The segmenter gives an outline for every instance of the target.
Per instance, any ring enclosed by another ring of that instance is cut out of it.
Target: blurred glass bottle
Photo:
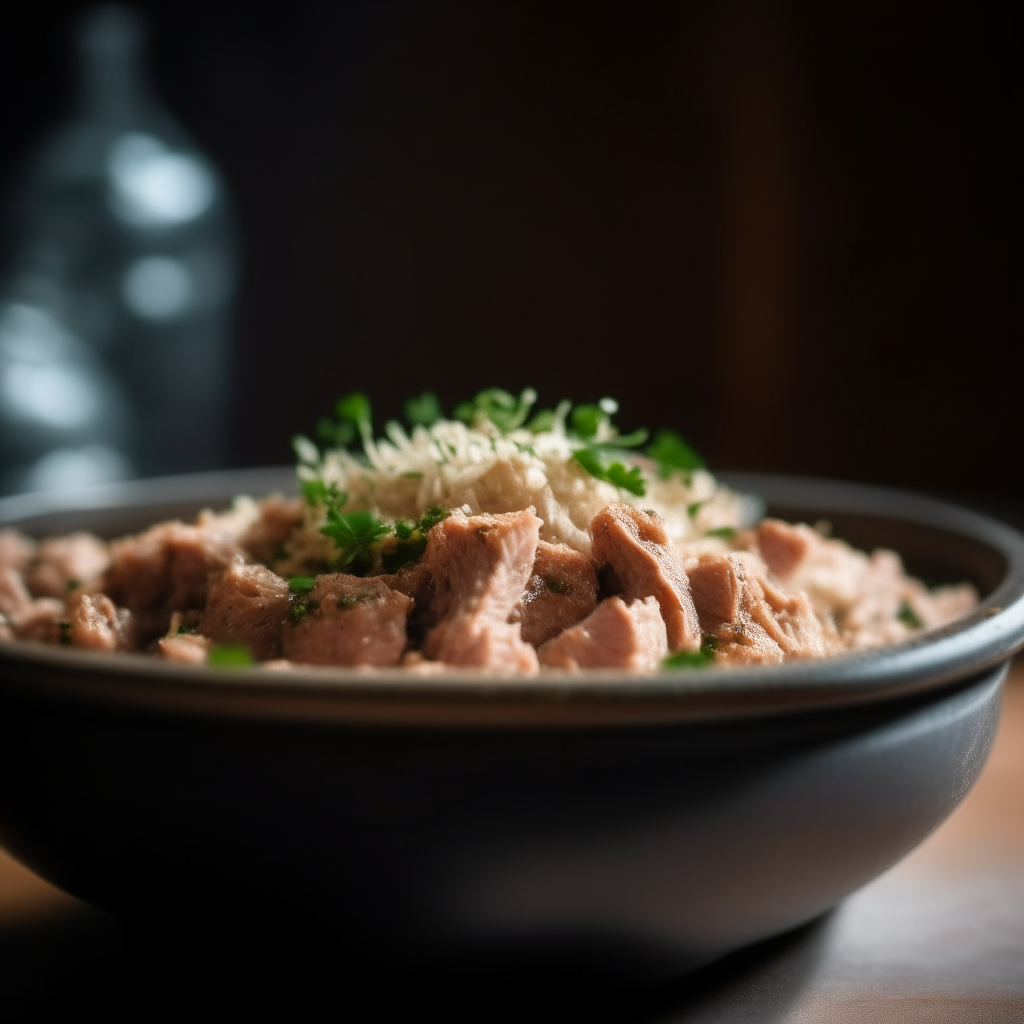
[[[11,227],[9,276],[0,293],[0,324],[6,308],[43,309],[63,339],[78,342],[79,374],[110,413],[104,426],[84,429],[78,436],[79,447],[107,446],[145,475],[222,466],[226,452],[232,296],[236,278],[236,245],[225,190],[213,165],[157,101],[144,79],[142,26],[133,11],[108,6],[88,13],[78,29],[79,99],[77,115],[45,141],[16,198]],[[10,418],[0,397],[0,420]]]

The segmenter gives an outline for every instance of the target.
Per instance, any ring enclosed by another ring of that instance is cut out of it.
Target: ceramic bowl
[[[769,476],[732,476],[730,483],[764,497],[772,514],[808,521],[829,518],[837,534],[861,547],[899,549],[910,570],[930,581],[972,581],[983,597],[978,609],[954,624],[891,648],[828,660],[752,669],[691,671],[632,677],[616,672],[500,680],[464,673],[413,679],[398,672],[218,670],[23,644],[0,645],[0,843],[44,877],[85,900],[135,918],[253,922],[281,936],[310,928],[361,954],[422,963],[435,958],[598,965],[664,978],[814,918],[900,858],[947,817],[975,781],[992,742],[1007,659],[1024,643],[1024,537],[997,522],[945,504],[885,489]],[[0,501],[0,521],[39,534],[86,528],[110,536],[246,494],[292,488],[287,470],[262,470],[147,481],[61,496],[21,496]]]

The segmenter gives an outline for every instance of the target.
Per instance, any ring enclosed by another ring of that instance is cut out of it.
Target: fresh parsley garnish
[[[211,646],[207,656],[207,664],[214,667],[223,668],[240,668],[250,666],[255,663],[253,657],[245,646],[238,644],[224,643]]]
[[[69,621],[58,621],[59,639],[60,644],[65,645],[71,645],[72,641],[70,633],[73,624]]]
[[[731,540],[735,538],[737,532],[734,527],[724,526],[708,530],[704,536],[720,538],[727,540]]]
[[[923,627],[924,623],[905,599],[901,604],[897,616],[898,620],[911,629],[919,629]]]
[[[543,577],[543,581],[546,587],[550,592],[561,595],[569,593],[570,589],[567,583],[555,577]]]
[[[363,510],[344,513],[333,507],[328,506],[326,523],[319,531],[333,540],[339,551],[337,566],[340,570],[355,575],[365,575],[373,568],[375,548],[378,542],[392,532],[392,527],[368,510]]]
[[[294,594],[300,595],[308,593],[315,587],[316,583],[315,577],[309,576],[293,576],[288,578],[289,591]]]
[[[425,391],[418,397],[410,398],[405,404],[404,410],[407,419],[412,425],[417,426],[429,427],[442,418],[443,412],[438,398],[433,392]]]
[[[716,656],[719,644],[718,638],[713,635],[705,635],[702,639],[699,651],[679,651],[666,657],[662,663],[663,668],[672,670],[703,669],[712,663]]]
[[[530,409],[537,399],[537,392],[531,388],[523,389],[518,399],[505,390],[497,388],[489,388],[481,391],[470,401],[461,403],[455,410],[454,417],[472,426],[481,421],[489,421],[503,433],[508,433],[522,426],[529,414]]]
[[[674,471],[680,471],[687,475],[696,469],[705,468],[705,462],[697,452],[675,431],[663,429],[658,431],[652,444],[645,449],[645,454],[658,462],[661,479],[668,479]]]
[[[573,459],[588,473],[598,479],[612,484],[638,496],[644,496],[646,492],[646,483],[638,466],[628,470],[623,463],[618,461],[605,465],[605,449],[592,445],[576,450],[573,454]]]
[[[698,501],[692,503],[687,506],[687,511],[688,515],[691,519],[695,519],[700,510],[706,502],[704,501]]]
[[[400,518],[395,524],[394,531],[397,542],[392,550],[382,552],[382,564],[385,572],[391,574],[408,565],[415,563],[424,553],[427,543],[427,535],[432,527],[451,515],[450,511],[439,506],[428,509],[415,523]]]
[[[339,491],[335,483],[326,484],[318,478],[302,481],[301,487],[304,498],[309,505],[323,504],[338,508],[343,507],[347,500],[347,494]]]
[[[66,583],[66,589],[68,592],[72,592],[77,589],[82,585],[80,580],[73,578],[69,578]]]
[[[288,621],[293,625],[298,624],[304,616],[313,612],[319,608],[319,602],[317,599],[308,597],[301,597],[291,605],[288,614]]]

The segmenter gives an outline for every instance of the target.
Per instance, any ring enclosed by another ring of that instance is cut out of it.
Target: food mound
[[[0,640],[32,640],[100,651],[145,651],[166,660],[192,663],[390,667],[426,674],[458,666],[501,674],[605,668],[634,672],[818,658],[899,641],[962,615],[977,602],[973,588],[964,584],[930,590],[906,574],[896,553],[882,550],[867,555],[827,535],[827,529],[758,518],[755,501],[719,484],[684,440],[672,431],[620,433],[613,424],[614,401],[531,412],[536,395],[489,389],[445,419],[430,392],[406,404],[409,429],[392,420],[375,440],[366,396],[349,394],[318,427],[322,448],[306,437],[295,438],[302,497],[238,498],[227,513],[202,512],[195,523],[167,522],[109,544],[84,532],[36,542],[12,530],[0,532]]]

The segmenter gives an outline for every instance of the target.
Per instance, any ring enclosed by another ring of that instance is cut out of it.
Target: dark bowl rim
[[[791,662],[776,666],[635,675],[614,671],[569,674],[546,671],[532,677],[494,677],[463,669],[413,676],[401,670],[305,669],[277,672],[259,668],[226,670],[166,663],[141,655],[104,655],[20,642],[0,644],[0,688],[60,699],[221,718],[281,719],[370,725],[447,726],[597,725],[608,726],[745,718],[891,700],[944,687],[972,677],[1010,658],[1024,643],[1024,536],[1003,523],[948,503],[902,491],[868,485],[766,474],[720,473],[720,479],[739,490],[759,494],[771,505],[820,509],[820,515],[851,513],[936,527],[986,545],[1006,559],[1006,575],[972,612],[951,624],[901,644],[817,661]],[[29,494],[0,499],[0,528],[49,514],[140,508],[170,503],[223,505],[235,494],[261,495],[294,487],[294,474],[288,466],[156,478],[52,494]]]

